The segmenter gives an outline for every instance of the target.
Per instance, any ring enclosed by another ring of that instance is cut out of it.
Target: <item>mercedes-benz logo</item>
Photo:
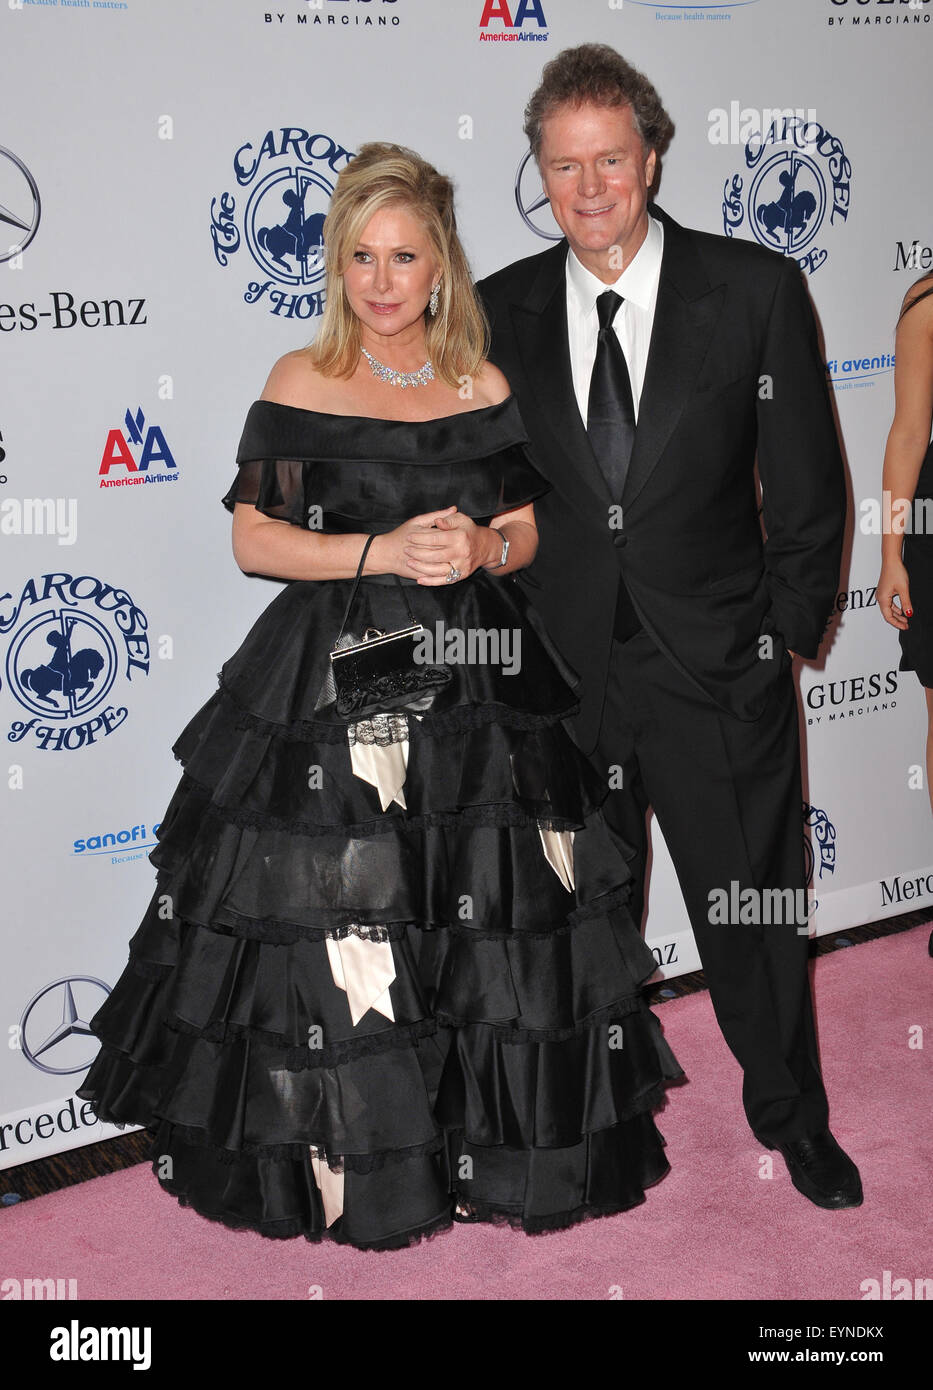
[[[0,146],[0,263],[8,261],[25,249],[33,239],[39,226],[41,211],[41,200],[36,182],[26,165],[8,149]]]
[[[94,1036],[88,1022],[96,1010],[88,1007],[84,1013],[79,1012],[73,985],[91,985],[102,991],[105,997],[110,994],[110,987],[96,977],[82,976],[68,976],[55,981],[38,991],[28,1003],[23,1013],[20,1026],[20,1040],[23,1054],[32,1065],[47,1073],[62,1075],[86,1071],[94,1056],[76,1063],[71,1060],[79,1049],[68,1039]],[[55,1066],[38,1059],[53,1050],[60,1060],[69,1060],[69,1065]],[[31,1046],[27,1039],[27,1029],[34,1011],[37,1015],[32,1031],[38,1035],[36,1042]],[[84,997],[87,993],[82,987],[78,993]]]
[[[524,222],[537,235],[547,240],[560,241],[563,235],[552,214],[549,201],[541,186],[541,176],[530,148],[520,162],[515,181],[515,197],[518,210]]]

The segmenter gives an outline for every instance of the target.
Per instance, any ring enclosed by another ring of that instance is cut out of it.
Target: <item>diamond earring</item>
[[[438,307],[439,286],[440,281],[432,288],[428,306],[430,312],[432,316],[436,316]]]

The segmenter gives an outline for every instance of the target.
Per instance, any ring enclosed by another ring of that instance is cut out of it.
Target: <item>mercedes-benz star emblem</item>
[[[53,982],[36,993],[26,1006],[21,1019],[20,1037],[23,1056],[37,1068],[48,1073],[62,1075],[87,1071],[95,1054],[76,1062],[75,1057],[86,1052],[85,1048],[78,1048],[70,1039],[94,1036],[88,1021],[96,1010],[87,1007],[84,1013],[79,1012],[73,986],[80,985],[79,996],[86,997],[85,984],[93,986],[107,996],[110,992],[110,987],[96,977],[80,976],[67,976]],[[60,1061],[67,1061],[67,1065],[56,1066],[39,1059],[51,1052]],[[32,1030],[37,1036],[33,1044],[27,1040],[27,1031],[33,1014],[35,1018]]]
[[[559,241],[563,235],[552,214],[549,201],[541,186],[541,177],[530,148],[520,162],[515,179],[515,197],[518,210],[524,222],[537,235],[548,240]]]
[[[38,228],[41,214],[41,200],[36,182],[27,166],[9,150],[0,146],[0,263],[8,261],[27,247],[34,237]]]

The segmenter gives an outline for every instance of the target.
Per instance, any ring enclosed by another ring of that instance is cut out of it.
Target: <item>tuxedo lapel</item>
[[[711,284],[696,249],[694,236],[653,204],[649,211],[664,224],[664,243],[657,298],[633,449],[621,502],[625,510],[640,493],[657,464],[692,393],[725,299],[724,286]],[[613,497],[592,448],[576,402],[570,361],[566,306],[566,239],[541,255],[537,275],[524,299],[511,305],[512,320],[524,371],[539,413],[555,445],[546,458],[535,458],[541,472],[573,502],[573,490],[567,488],[567,469],[555,461],[566,460],[576,479],[589,490],[591,510],[593,496],[604,507],[621,500]]]
[[[707,354],[710,339],[724,302],[725,287],[711,285],[690,233],[655,206],[650,209],[664,226],[664,244],[656,305],[632,455],[622,497],[623,514],[647,482],[679,420]]]
[[[526,380],[535,396],[536,408],[556,446],[547,458],[535,459],[541,471],[568,498],[573,499],[573,490],[567,488],[567,470],[554,463],[556,457],[567,460],[575,475],[599,500],[601,506],[608,507],[613,501],[608,485],[591,447],[578,407],[573,386],[567,325],[565,268],[567,243],[563,240],[542,256],[537,276],[523,302],[512,304],[512,319]]]

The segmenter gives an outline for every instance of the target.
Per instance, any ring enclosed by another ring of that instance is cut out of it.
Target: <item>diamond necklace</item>
[[[384,364],[376,359],[372,355],[364,346],[360,349],[370,365],[373,375],[390,384],[402,387],[425,385],[436,377],[430,360],[426,361],[424,365],[416,371],[407,373],[401,372]]]

